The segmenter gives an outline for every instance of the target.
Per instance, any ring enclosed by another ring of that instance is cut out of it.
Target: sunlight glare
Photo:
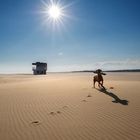
[[[64,27],[67,21],[67,19],[72,19],[72,17],[69,13],[67,8],[71,7],[72,3],[67,4],[67,5],[61,2],[63,1],[60,0],[41,0],[42,4],[42,9],[41,7],[40,13],[42,14],[43,20],[43,25],[47,26],[46,25],[49,27],[50,27],[51,25],[53,30],[60,29],[60,26],[63,26],[64,29],[66,27]]]
[[[51,19],[52,18],[55,20],[60,18],[61,16],[61,10],[57,5],[53,5],[49,8],[48,13]]]

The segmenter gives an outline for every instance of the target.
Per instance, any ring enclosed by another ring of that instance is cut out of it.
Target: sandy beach
[[[92,88],[92,81],[93,73],[50,73],[44,76],[24,75],[0,75],[0,140],[139,140],[140,138],[140,72],[134,73],[133,72],[127,73],[108,73],[104,78],[104,85],[107,90],[100,90],[96,84],[96,88]]]

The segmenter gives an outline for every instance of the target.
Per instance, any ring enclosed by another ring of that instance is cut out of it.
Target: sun
[[[69,9],[72,5],[72,3],[67,4],[64,2],[61,1],[63,0],[41,0],[42,4],[41,10],[39,11],[41,15],[42,19],[43,22],[41,23],[45,26],[48,25],[46,26],[51,27],[51,25],[53,29],[59,28],[60,30],[60,26],[63,26],[65,29],[64,25],[65,26],[66,23],[67,25],[67,19],[72,19],[72,17],[70,13],[69,14]]]
[[[56,5],[51,5],[48,10],[48,13],[49,17],[53,19],[54,20],[60,19],[62,14],[61,8]]]
[[[66,16],[66,14],[65,7],[61,5],[60,1],[58,0],[49,0],[48,3],[44,2],[43,5],[43,9],[42,13],[44,14],[44,17],[48,23],[49,20],[49,23],[57,24],[61,22],[62,22],[62,21]]]

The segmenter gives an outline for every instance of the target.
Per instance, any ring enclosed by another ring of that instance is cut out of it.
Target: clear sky
[[[44,9],[43,0],[0,0],[0,73],[16,73],[20,72],[25,73],[32,73],[32,62],[40,61],[48,63],[48,71],[59,71],[82,70],[93,70],[97,68],[102,68],[103,70],[116,69],[127,69],[140,68],[140,0],[59,0],[59,2],[62,6],[66,6],[64,11],[67,17],[61,17],[62,23],[57,23],[57,25],[53,25],[45,19],[45,15],[41,11]],[[50,0],[44,0],[46,3]]]

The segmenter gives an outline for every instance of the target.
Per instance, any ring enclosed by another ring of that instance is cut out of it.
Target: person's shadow
[[[128,100],[123,100],[118,97],[118,96],[111,92],[107,91],[107,89],[106,88],[102,88],[98,89],[96,87],[97,90],[101,92],[107,94],[105,95],[111,96],[114,100],[111,102],[115,103],[119,103],[123,105],[128,105]]]

